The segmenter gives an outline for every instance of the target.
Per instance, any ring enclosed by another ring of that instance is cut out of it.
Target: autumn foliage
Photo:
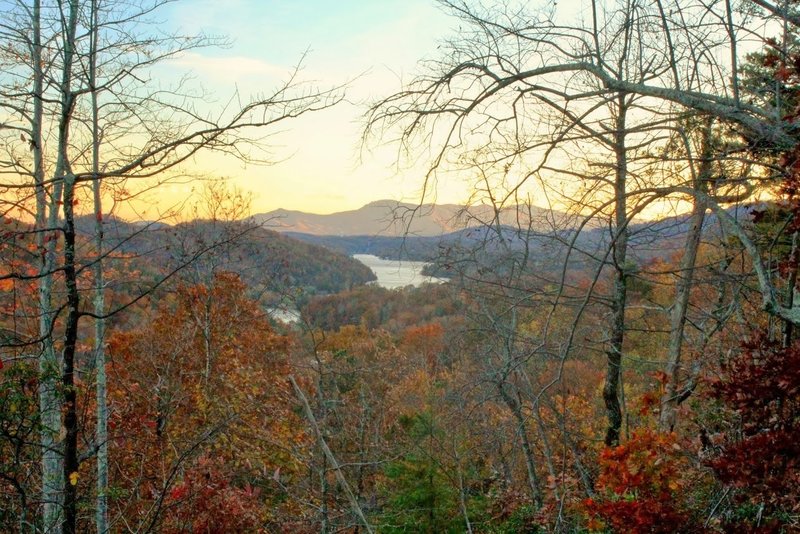
[[[269,519],[257,486],[276,488],[270,477],[279,467],[288,476],[298,467],[291,446],[303,447],[307,436],[295,413],[288,384],[287,339],[275,333],[260,306],[245,296],[245,287],[236,275],[222,273],[208,285],[180,286],[172,299],[162,301],[150,322],[136,330],[114,336],[109,343],[113,360],[110,372],[114,387],[110,393],[112,453],[115,500],[126,516],[146,523],[160,524],[160,516],[168,518],[163,528],[177,532],[189,525],[196,532],[246,532]]]
[[[161,532],[172,534],[191,532],[212,534],[256,532],[264,519],[259,489],[246,484],[241,488],[231,482],[233,474],[222,458],[215,459],[207,456],[202,456],[184,473],[182,481],[169,492],[165,505],[171,512],[167,515],[161,528]]]
[[[689,530],[690,517],[680,506],[679,491],[684,488],[683,471],[688,465],[681,455],[681,448],[673,434],[661,434],[645,428],[635,432],[628,441],[619,446],[603,450],[599,458],[600,473],[596,484],[597,496],[586,500],[584,504],[587,513],[590,517],[589,525],[592,530],[610,529],[614,532],[623,532],[639,534],[675,532],[676,525],[681,525]]]
[[[735,489],[736,501],[762,508],[761,516],[779,523],[800,506],[800,344],[796,343],[786,348],[762,335],[744,343],[741,352],[724,366],[722,377],[711,384],[709,395],[719,400],[727,410],[732,411],[734,424],[721,432],[720,445],[709,463],[719,480]],[[743,518],[742,529],[746,525],[752,526],[751,519]]]

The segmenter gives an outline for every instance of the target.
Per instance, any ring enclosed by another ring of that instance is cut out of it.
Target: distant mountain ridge
[[[520,249],[527,241],[536,255],[556,254],[556,250],[565,250],[569,243],[588,253],[603,255],[613,240],[613,230],[598,219],[580,228],[574,224],[566,224],[558,229],[520,229],[510,224],[486,226],[478,224],[476,219],[471,225],[446,233],[435,235],[395,235],[314,233],[290,231],[282,232],[287,236],[316,245],[322,246],[349,256],[356,254],[370,254],[386,259],[401,259],[433,262],[453,249],[480,250],[486,254],[497,253],[499,246]],[[690,214],[686,213],[656,220],[632,222],[628,227],[631,259],[638,258],[643,261],[655,257],[665,257],[680,251],[684,244],[683,238],[688,230]],[[752,210],[761,205],[740,205],[731,207],[726,210],[731,216],[745,223],[752,221]],[[708,212],[703,226],[711,233],[718,232],[719,220],[714,213]]]
[[[252,220],[279,232],[289,232],[320,236],[369,236],[398,237],[403,236],[434,237],[453,233],[469,227],[490,224],[494,217],[493,207],[486,205],[466,206],[451,204],[424,204],[420,205],[389,200],[378,200],[357,209],[328,214],[316,214],[292,210],[280,209],[265,213],[254,215]],[[503,224],[516,223],[520,217],[534,229],[543,230],[556,225],[562,225],[569,219],[565,213],[536,207],[525,208],[525,213],[513,206],[501,211],[500,219]]]

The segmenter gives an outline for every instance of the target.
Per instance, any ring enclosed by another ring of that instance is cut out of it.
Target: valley
[[[797,1],[601,0],[399,0],[365,1],[0,0],[0,532],[24,534],[726,534],[800,533],[800,17]]]

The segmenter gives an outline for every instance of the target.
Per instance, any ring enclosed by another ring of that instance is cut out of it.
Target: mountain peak
[[[496,216],[492,207],[484,205],[467,207],[454,204],[424,204],[406,203],[389,199],[381,199],[369,203],[358,209],[323,215],[282,209],[252,216],[256,222],[266,223],[278,231],[303,233],[320,236],[426,236],[433,237],[451,233],[473,226],[489,224]],[[504,224],[507,220],[517,223],[521,215],[529,217],[532,227],[546,226],[546,217],[564,217],[562,214],[543,209],[537,209],[519,214],[517,207],[509,207],[501,214]]]
[[[395,207],[403,204],[399,201],[388,199],[379,199],[381,200],[376,200],[368,203],[364,205],[361,209],[366,208],[372,208],[379,207],[377,208]]]

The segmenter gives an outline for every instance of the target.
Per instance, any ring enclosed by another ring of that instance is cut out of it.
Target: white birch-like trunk
[[[49,192],[45,184],[45,169],[43,151],[43,112],[44,80],[41,33],[41,0],[34,0],[32,14],[32,27],[33,115],[31,126],[31,144],[34,160],[34,170],[36,193],[36,244],[42,255],[38,293],[39,301],[39,334],[41,341],[41,353],[39,359],[39,405],[41,421],[40,439],[42,470],[41,494],[42,508],[42,530],[46,533],[57,532],[61,530],[63,489],[63,458],[60,441],[63,428],[57,384],[60,377],[60,366],[52,337],[53,321],[52,301],[53,281],[52,271],[56,263],[55,255],[57,239],[53,230],[58,222],[59,204],[61,197],[61,183],[56,183]]]
[[[95,222],[94,233],[96,259],[93,268],[94,282],[95,286],[93,304],[95,316],[95,332],[94,348],[96,376],[96,429],[95,436],[97,451],[96,465],[97,469],[95,522],[97,534],[105,534],[109,531],[107,498],[108,484],[108,418],[105,343],[105,321],[102,317],[105,312],[105,300],[103,262],[103,218],[101,188],[101,183],[98,177],[100,164],[100,145],[99,108],[96,77],[97,73],[97,58],[99,31],[98,0],[92,0],[91,11],[91,34],[89,80],[91,94],[92,120],[92,153],[93,193]]]

